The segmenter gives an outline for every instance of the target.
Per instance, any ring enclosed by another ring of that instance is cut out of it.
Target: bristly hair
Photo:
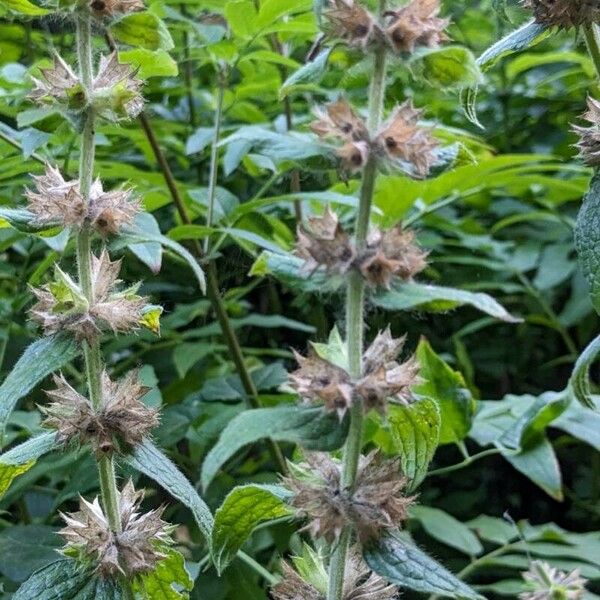
[[[565,29],[587,25],[591,25],[600,21],[600,0],[522,0],[523,6],[528,9],[532,10],[536,22],[543,24],[549,27],[557,27]]]
[[[575,146],[579,151],[579,156],[589,167],[600,167],[600,102],[589,96],[587,102],[588,109],[581,117],[590,123],[590,127],[585,127],[576,125],[572,125],[572,131],[578,135],[579,139]]]
[[[328,9],[324,11],[325,25],[325,31],[328,38],[343,41],[349,46],[364,50],[374,42],[380,41],[383,37],[381,30],[372,15],[354,0],[330,0]]]
[[[585,593],[585,585],[587,580],[580,576],[580,571],[577,569],[568,573],[560,571],[544,561],[535,560],[531,563],[529,569],[522,574],[531,590],[519,594],[519,600],[553,600],[557,599],[566,600],[579,600],[583,598]]]
[[[124,15],[143,10],[145,8],[143,0],[91,0],[90,4],[90,8],[95,17],[99,18],[99,19],[107,17],[111,18],[120,15]]]

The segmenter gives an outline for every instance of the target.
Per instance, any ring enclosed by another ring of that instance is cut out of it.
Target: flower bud
[[[70,110],[79,111],[84,109],[88,101],[85,91],[81,85],[77,76],[65,61],[59,56],[55,54],[53,68],[41,69],[42,79],[32,78],[34,87],[29,94],[29,98],[41,105],[46,105],[61,104]]]

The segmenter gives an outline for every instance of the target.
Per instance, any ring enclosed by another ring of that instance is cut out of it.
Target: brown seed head
[[[588,109],[582,117],[592,125],[585,127],[573,125],[572,129],[579,137],[579,142],[575,145],[579,150],[579,156],[589,167],[596,167],[600,166],[600,102],[589,96],[587,100]]]
[[[64,60],[56,54],[54,58],[54,63],[52,68],[41,69],[42,79],[32,78],[35,87],[29,92],[29,98],[35,102],[42,105],[51,104],[56,102],[67,103],[73,101],[77,102],[78,98],[73,98],[73,95],[81,94],[79,99],[82,107],[85,103],[85,94],[80,88],[78,77]]]
[[[142,0],[91,0],[90,7],[92,12],[97,18],[112,17],[119,15],[127,14],[138,11],[144,10],[145,6]]]
[[[336,154],[341,160],[343,169],[352,173],[362,170],[366,164],[369,157],[369,146],[367,142],[362,141],[360,142],[346,142],[343,146],[336,150]]]
[[[549,27],[568,28],[594,24],[600,21],[600,0],[522,0],[524,7],[532,10],[536,21]]]
[[[392,161],[398,161],[407,165],[405,169],[418,178],[426,177],[431,167],[435,162],[436,158],[434,152],[438,144],[429,129],[419,126],[418,122],[422,114],[422,110],[415,110],[410,100],[397,107],[378,133],[374,143],[376,151],[381,155],[385,156]]]
[[[151,571],[161,559],[166,556],[162,550],[172,542],[170,537],[171,527],[161,519],[163,508],[144,513],[139,513],[139,506],[143,497],[143,492],[135,490],[130,479],[119,495],[119,510],[122,530],[119,534],[111,530],[97,498],[91,503],[81,498],[79,512],[62,515],[66,525],[59,533],[67,540],[66,548],[75,550],[97,563],[97,571],[103,575],[113,577],[119,575],[134,576],[138,574]]]
[[[334,138],[346,142],[353,142],[365,141],[369,139],[368,131],[365,123],[354,111],[350,105],[345,99],[342,98],[326,106],[324,110],[318,109],[316,113],[319,119],[311,124],[312,131],[322,138]]]
[[[532,589],[519,595],[520,600],[578,600],[584,597],[586,580],[580,576],[579,570],[577,569],[568,573],[560,571],[544,561],[533,561],[530,565],[529,570],[523,573],[523,577]]]
[[[101,235],[105,237],[109,235],[118,233],[123,226],[131,224],[136,216],[141,210],[141,205],[139,199],[133,196],[132,191],[128,189],[115,190],[108,192],[104,192],[103,187],[100,181],[96,180],[92,185],[90,192],[90,204],[88,217],[92,225]]]
[[[398,52],[414,52],[417,47],[423,47],[435,48],[448,39],[444,31],[450,20],[439,18],[440,6],[440,0],[412,0],[409,4],[395,11],[389,11],[385,14],[390,18],[385,32],[389,43]]]
[[[329,38],[342,40],[352,47],[357,47],[364,50],[369,44],[382,37],[380,29],[370,13],[353,0],[331,0],[329,8],[324,12],[324,16],[327,22],[328,28],[327,34]]]

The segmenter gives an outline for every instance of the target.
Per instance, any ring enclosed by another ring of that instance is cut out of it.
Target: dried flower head
[[[336,154],[341,160],[342,166],[345,171],[354,172],[360,171],[366,164],[369,157],[369,146],[366,142],[363,141],[359,142],[346,142],[343,146],[336,150]]]
[[[301,367],[289,375],[290,384],[305,401],[322,403],[328,411],[335,411],[341,420],[351,405],[353,398],[353,389],[349,375],[345,370],[314,354],[307,358],[295,353],[295,358]]]
[[[116,450],[115,441],[131,447],[139,445],[158,424],[158,415],[157,411],[145,405],[141,399],[150,389],[140,383],[138,371],[131,371],[123,380],[116,382],[112,381],[104,370],[101,377],[102,402],[99,408],[94,408],[89,400],[70,386],[63,376],[54,376],[55,389],[45,392],[52,402],[48,406],[39,407],[45,416],[44,426],[57,430],[57,442],[67,444],[73,442],[79,444],[89,443],[97,454],[106,454]]]
[[[323,538],[330,543],[336,541],[346,525],[353,524],[360,542],[365,542],[379,534],[381,530],[397,527],[407,518],[408,507],[413,503],[415,497],[408,497],[403,494],[407,481],[399,472],[399,459],[383,459],[375,451],[360,459],[354,491],[344,488],[341,483],[341,465],[325,453],[307,454],[305,463],[299,467],[298,471],[304,470],[308,475],[286,477],[283,482],[294,494],[292,505],[309,520],[307,528],[314,537]]]
[[[361,6],[354,0],[330,0],[330,7],[323,13],[328,25],[328,37],[336,39],[342,40],[352,47],[357,47],[364,50],[370,43],[382,37],[380,29],[371,14]]]
[[[579,140],[576,146],[579,150],[579,157],[588,165],[592,167],[596,167],[600,166],[600,102],[588,96],[587,102],[588,110],[581,116],[591,124],[589,127],[585,127],[573,125],[572,130],[579,136]]]
[[[98,179],[91,185],[88,215],[89,222],[102,236],[106,236],[118,233],[123,226],[131,224],[142,208],[139,199],[135,197],[130,189],[120,189],[104,192],[102,184]]]
[[[98,572],[106,576],[116,576],[120,574],[131,576],[150,571],[165,557],[164,548],[172,543],[170,536],[172,527],[161,519],[163,508],[144,513],[139,513],[139,507],[143,497],[143,492],[135,491],[131,479],[119,494],[119,509],[122,531],[118,533],[112,531],[97,498],[91,503],[80,497],[79,512],[62,515],[67,525],[59,532],[67,541],[65,551],[76,553],[94,561]]]
[[[530,565],[529,570],[523,573],[523,577],[530,586],[532,591],[523,592],[518,596],[522,600],[577,600],[584,597],[586,580],[580,576],[579,570],[575,570],[569,573],[562,572],[543,561],[533,561]]]
[[[350,104],[342,98],[324,107],[325,109],[317,109],[316,114],[319,119],[311,124],[312,131],[322,138],[335,138],[344,141],[363,141],[368,140],[368,131],[365,123],[354,111]]]
[[[364,253],[357,257],[356,263],[366,281],[370,286],[390,288],[393,277],[397,277],[405,281],[410,279],[425,268],[427,253],[421,250],[414,240],[414,233],[409,230],[404,230],[400,226],[386,231],[375,230],[369,235]]]
[[[379,333],[364,354],[363,359],[363,376],[356,384],[356,393],[362,400],[365,411],[375,409],[385,415],[389,402],[404,404],[410,403],[412,396],[410,388],[418,382],[419,364],[414,356],[403,363],[398,363],[396,359],[405,344],[405,336],[394,339],[389,328]]]
[[[369,569],[362,558],[358,548],[354,548],[349,552],[345,567],[342,600],[391,600],[397,596],[399,590],[393,585],[389,584],[381,577]],[[310,582],[306,581],[287,563],[282,563],[283,579],[272,588],[272,600],[326,600],[326,590],[319,590]]]
[[[311,274],[322,265],[330,273],[345,273],[350,267],[355,255],[350,238],[339,223],[337,215],[327,206],[322,217],[310,217],[306,228],[299,226],[297,232],[297,238],[296,255],[303,259],[304,263],[301,270],[305,273]]]
[[[41,69],[42,79],[32,78],[35,87],[30,91],[29,96],[33,101],[39,104],[44,105],[59,103],[64,104],[71,109],[80,110],[84,108],[87,101],[85,92],[79,81],[78,77],[64,60],[56,54],[54,58],[54,63],[52,68]]]
[[[423,112],[414,108],[410,100],[397,107],[378,133],[374,142],[375,147],[377,152],[392,161],[401,163],[403,170],[416,177],[421,178],[426,176],[436,159],[434,151],[438,145],[437,141],[431,134],[430,129],[419,126],[418,122]]]
[[[143,0],[91,0],[90,4],[90,8],[92,12],[97,18],[110,17],[127,14],[145,9]]]
[[[105,248],[99,257],[92,257],[92,301],[88,301],[80,286],[59,268],[55,266],[55,280],[41,288],[33,289],[37,302],[31,309],[32,317],[42,324],[46,334],[52,334],[64,330],[71,332],[80,340],[92,341],[104,330],[109,329],[116,333],[139,329],[140,324],[153,329],[154,321],[150,322],[145,313],[147,306],[147,299],[137,295],[137,285],[121,291],[117,289],[120,282],[117,278],[120,268],[120,261],[111,262]]]
[[[523,0],[523,5],[527,8],[532,10],[536,21],[549,27],[571,28],[596,23],[600,20],[600,0]]]
[[[407,52],[412,53],[418,47],[424,47],[435,48],[448,39],[444,31],[450,21],[438,17],[440,10],[440,0],[412,0],[409,4],[395,11],[389,11],[385,14],[389,19],[385,33],[390,44],[398,52]]]

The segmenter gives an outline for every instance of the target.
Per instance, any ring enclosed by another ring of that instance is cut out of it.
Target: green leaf
[[[424,398],[407,406],[389,405],[387,417],[375,433],[372,441],[387,453],[400,457],[403,474],[410,480],[408,491],[414,491],[426,476],[429,464],[435,453],[439,441],[441,422],[441,413],[437,402],[429,398]]]
[[[39,7],[28,0],[0,0],[0,6],[3,6],[12,11],[31,16],[39,16],[48,14],[50,11],[47,9]]]
[[[511,323],[517,323],[523,320],[510,315],[496,300],[484,293],[476,293],[454,288],[443,287],[415,282],[396,283],[390,290],[383,290],[371,296],[371,300],[375,305],[388,310],[410,310],[419,308],[436,312],[442,312],[450,310],[458,306],[469,305],[500,320]]]
[[[340,423],[335,413],[327,413],[321,408],[298,406],[279,406],[274,408],[264,408],[244,411],[231,420],[222,433],[217,444],[213,447],[204,460],[201,479],[203,487],[206,489],[221,467],[244,446],[265,438],[270,438],[275,441],[285,441],[299,444],[308,450],[330,451],[342,447],[348,431],[348,419]]]
[[[166,554],[165,558],[160,561],[153,570],[135,579],[133,585],[134,592],[138,593],[145,600],[183,600],[189,596],[179,590],[191,591],[194,583],[186,569],[183,555],[173,548],[163,548],[162,552]]]
[[[234,0],[226,3],[224,13],[228,23],[232,31],[236,37],[247,38],[251,37],[255,32],[257,28],[257,14],[255,5],[252,0]]]
[[[421,505],[415,505],[410,510],[410,517],[419,521],[421,525],[430,536],[439,541],[464,553],[474,557],[482,553],[483,547],[477,538],[468,527],[449,514],[441,510],[434,508]]]
[[[575,229],[575,244],[583,271],[589,285],[592,303],[597,312],[600,313],[600,175],[596,174],[592,179],[589,190],[585,196],[584,200],[579,212]]]
[[[153,77],[163,77],[176,76],[178,73],[178,66],[174,59],[164,49],[152,50],[144,48],[138,48],[133,50],[119,51],[119,62],[131,64],[134,68],[139,69],[138,75],[143,79],[147,79]]]
[[[219,574],[226,568],[255,528],[262,523],[291,515],[293,511],[283,502],[291,495],[289,491],[279,486],[254,484],[235,487],[227,496],[215,514],[215,521],[212,534],[212,554],[214,564]]]
[[[476,600],[483,598],[436,561],[411,543],[396,536],[387,534],[383,536],[371,545],[364,548],[363,553],[365,560],[372,570],[394,584],[412,591],[439,595],[445,597]]]
[[[444,89],[473,87],[482,82],[482,75],[474,56],[467,48],[460,46],[446,46],[441,48],[429,49],[415,56],[412,62],[428,83],[434,86]]]
[[[134,468],[155,481],[175,498],[191,510],[201,532],[208,541],[213,525],[213,518],[209,508],[192,485],[167,456],[149,440],[146,440],[136,448],[134,453],[126,457],[126,461]]]
[[[260,7],[257,22],[260,27],[270,26],[286,14],[304,12],[310,10],[312,6],[312,0],[265,0],[260,3]]]
[[[155,274],[160,272],[162,264],[162,247],[160,242],[147,242],[129,243],[128,247],[134,255],[150,269]],[[135,216],[134,224],[135,230],[145,231],[151,237],[161,236],[159,225],[155,218],[149,213],[142,212]]]
[[[124,596],[118,584],[106,578],[97,577],[90,569],[71,559],[56,561],[37,571],[24,583],[12,597],[13,600],[124,600]]]
[[[320,52],[312,61],[308,62],[288,77],[281,87],[279,92],[280,100],[293,93],[311,86],[306,84],[318,84],[326,71],[329,58],[334,47],[330,47]]]
[[[162,49],[165,50],[171,50],[174,46],[173,41],[163,21],[154,14],[149,12],[138,12],[127,15],[110,25],[109,29],[115,39],[131,46],[154,50]]]
[[[0,387],[0,432],[4,429],[6,423],[18,400],[28,394],[33,388],[37,384],[47,376],[59,369],[75,358],[79,353],[79,347],[73,338],[62,335],[55,335],[40,339],[29,346],[17,362]]]
[[[569,382],[568,388],[577,400],[585,407],[592,409],[596,408],[592,395],[590,383],[590,368],[600,353],[600,336],[598,336],[586,347],[575,363]]]
[[[38,458],[56,447],[56,434],[53,432],[39,435],[13,448],[0,456],[0,498],[3,496],[15,478],[29,470],[35,463]]]
[[[439,406],[441,415],[441,423],[439,443],[446,444],[461,441],[466,437],[470,429],[475,409],[475,402],[461,373],[453,370],[434,351],[427,340],[422,338],[417,348],[416,355],[420,365],[420,375],[424,382],[414,388],[417,393],[435,400]]]
[[[552,423],[552,427],[560,429],[591,446],[600,452],[600,411],[588,409],[583,407],[577,403],[572,403],[566,411],[557,420]]]

